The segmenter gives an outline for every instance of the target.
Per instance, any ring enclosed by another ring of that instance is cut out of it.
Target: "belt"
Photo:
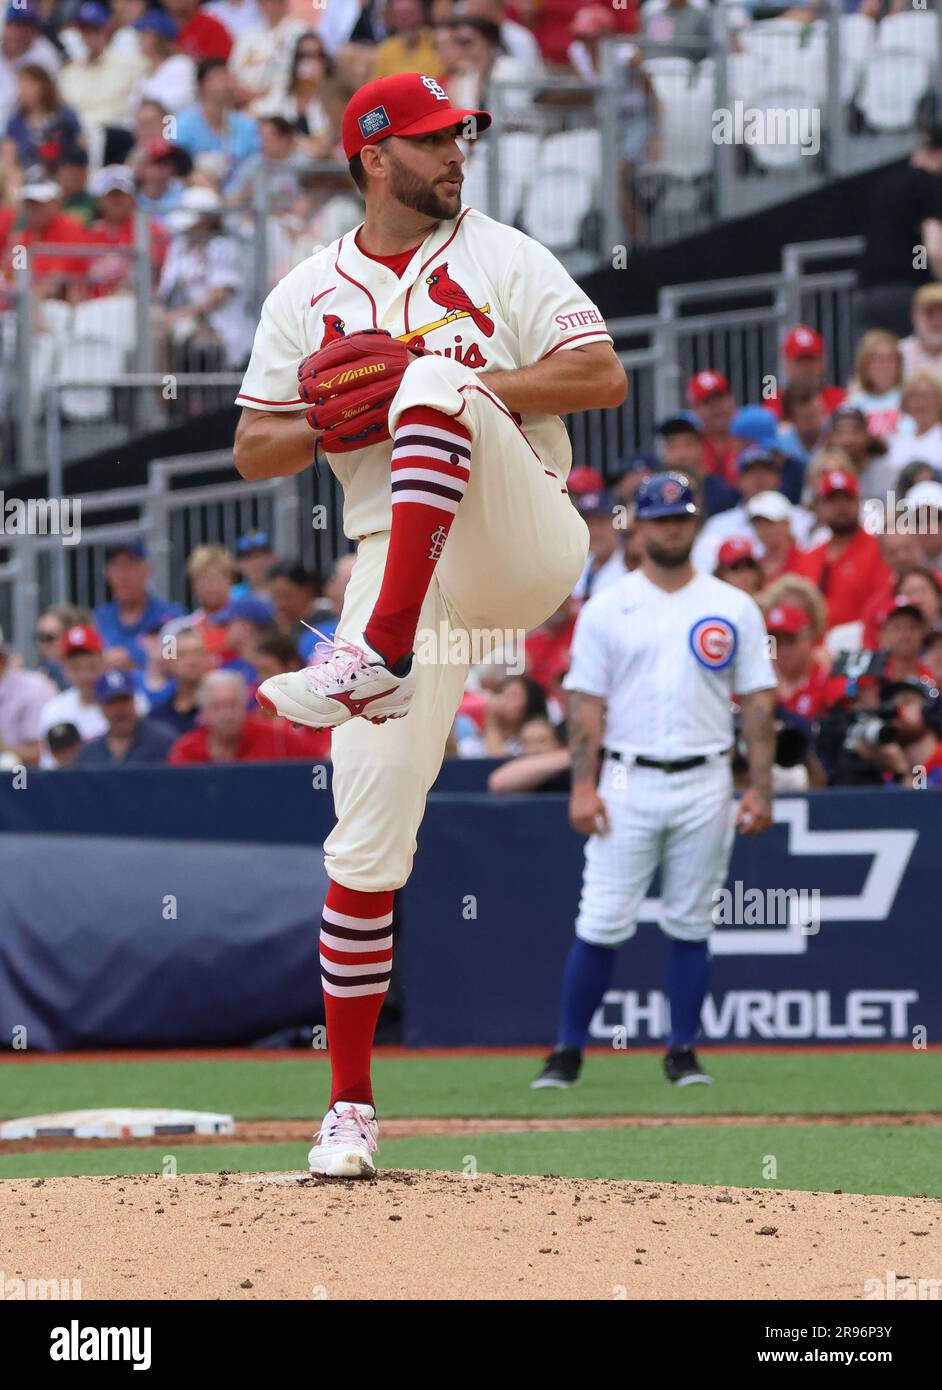
[[[698,755],[676,760],[658,760],[639,755],[625,755],[615,750],[604,750],[604,755],[613,760],[621,762],[632,763],[642,767],[660,770],[666,773],[676,773],[686,771],[703,765],[717,758],[727,756],[733,749],[727,749],[718,754],[704,755]]]

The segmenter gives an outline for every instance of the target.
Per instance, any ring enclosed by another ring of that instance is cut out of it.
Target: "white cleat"
[[[318,633],[322,640],[315,646],[313,664],[301,671],[279,674],[264,681],[257,692],[258,702],[269,711],[294,723],[317,728],[335,727],[359,716],[376,725],[392,718],[401,718],[408,712],[416,685],[414,659],[406,675],[396,676],[386,667],[380,654],[374,651],[362,636],[350,641],[338,638],[329,639]]]
[[[373,1105],[338,1101],[326,1115],[309,1154],[309,1169],[312,1174],[353,1179],[371,1178],[375,1176],[376,1167],[373,1157],[378,1151],[378,1126]]]

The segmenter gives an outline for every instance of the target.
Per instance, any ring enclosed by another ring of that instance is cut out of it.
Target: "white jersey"
[[[346,234],[291,271],[267,297],[237,405],[267,411],[297,411],[307,409],[298,396],[297,367],[303,358],[341,335],[376,327],[484,373],[532,365],[554,352],[597,341],[612,341],[601,313],[547,248],[524,234],[468,207],[454,219],[441,221],[417,249],[401,278],[357,247],[356,232]],[[391,440],[326,457],[345,492],[344,531],[353,540],[391,526],[390,481]],[[542,412],[523,413],[519,426],[544,464],[565,479],[571,466],[571,445],[560,417]]]
[[[721,752],[733,746],[732,695],[776,687],[775,675],[766,648],[766,629],[759,607],[748,594],[710,576],[698,572],[682,589],[668,593],[637,570],[586,603],[575,628],[570,669],[563,682],[564,688],[602,697],[607,701],[604,742],[609,750],[666,761]]]

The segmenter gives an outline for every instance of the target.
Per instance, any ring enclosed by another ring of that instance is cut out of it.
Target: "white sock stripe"
[[[398,483],[403,481],[428,482],[446,486],[454,490],[458,490],[464,493],[468,484],[469,474],[465,473],[464,477],[454,474],[447,474],[419,467],[411,467],[394,470],[393,481]]]
[[[351,954],[391,950],[393,945],[392,934],[378,939],[359,942],[333,936],[323,929],[320,933],[320,943],[334,950]]]
[[[394,437],[394,445],[400,434],[406,436],[411,433],[441,440],[445,446],[451,443],[459,443],[466,448],[470,447],[472,441],[468,439],[467,434],[435,426],[415,423],[407,424],[399,424]]]
[[[373,918],[362,918],[340,913],[326,905],[322,913],[323,919],[334,925],[356,930],[377,930],[381,928],[391,926],[393,917],[392,910]]]
[[[392,960],[359,964],[341,964],[332,960],[321,953],[319,958],[322,969],[331,975],[355,976],[372,975],[391,974]]]
[[[452,455],[453,451],[444,446],[440,448],[425,447],[419,448],[412,446],[401,445],[394,448],[392,452],[392,467],[401,466],[402,460],[412,460],[431,459],[448,464],[452,462]],[[452,466],[460,467],[466,470],[470,470],[470,461],[458,455],[458,463]]]
[[[334,997],[345,998],[384,994],[388,992],[389,982],[364,985],[337,986],[327,981],[322,979],[322,987],[324,992]]]
[[[459,506],[459,501],[444,498],[438,495],[423,491],[407,491],[392,494],[392,505],[403,503],[412,503],[432,506],[438,510],[456,514]]]

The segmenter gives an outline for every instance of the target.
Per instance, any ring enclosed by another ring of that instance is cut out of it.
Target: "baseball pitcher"
[[[471,651],[474,632],[532,629],[545,620],[572,590],[587,557],[588,531],[566,494],[572,451],[559,413],[620,405],[627,392],[626,377],[600,313],[548,251],[529,237],[462,205],[462,137],[473,137],[491,124],[487,112],[456,109],[435,78],[406,73],[368,83],[353,96],[344,113],[341,140],[366,206],[363,224],[294,269],[270,292],[241,390],[234,459],[246,480],[295,474],[310,466],[316,437],[344,491],[344,533],[359,545],[336,637],[318,644],[311,667],[269,679],[259,689],[260,702],[296,723],[332,728],[336,824],[324,846],[330,883],[321,927],[320,953],[332,1076],[331,1105],[309,1156],[310,1171],[348,1178],[375,1172],[377,1127],[370,1073],[373,1033],[390,977],[393,892],[407,881],[428,791],[437,776],[469,668],[448,653]],[[435,662],[415,658],[417,631],[449,635]]]

